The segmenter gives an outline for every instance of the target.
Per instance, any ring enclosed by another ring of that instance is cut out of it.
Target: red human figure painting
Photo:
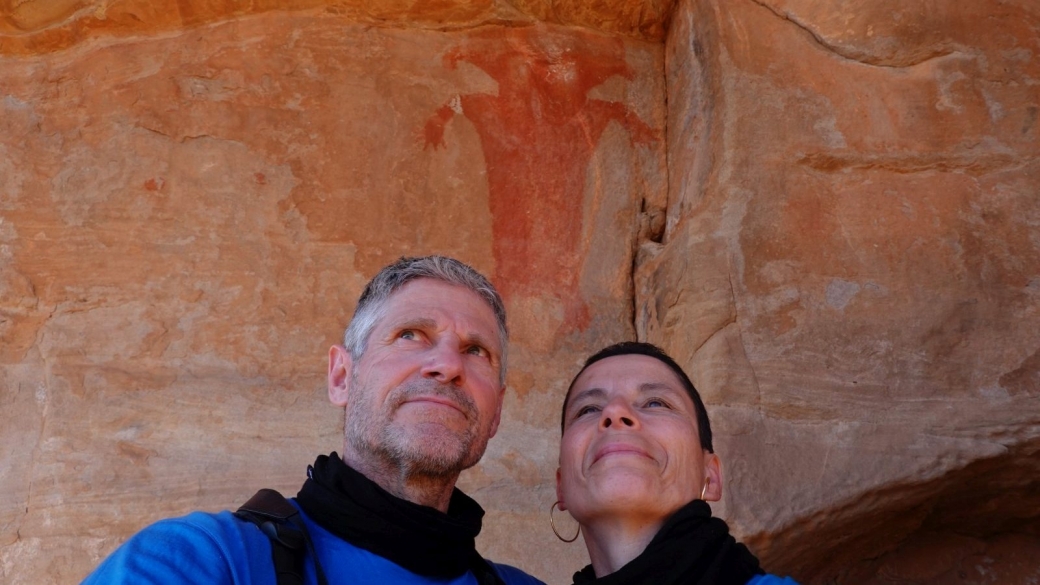
[[[563,307],[565,329],[583,329],[590,319],[577,285],[582,266],[582,217],[586,171],[601,136],[608,124],[614,120],[627,129],[633,143],[647,144],[656,140],[655,132],[623,103],[590,98],[589,91],[615,76],[632,80],[633,74],[625,59],[625,47],[620,39],[576,32],[556,33],[541,27],[493,28],[468,37],[466,42],[443,55],[444,66],[453,70],[459,62],[469,62],[482,70],[498,83],[498,94],[460,94],[438,109],[424,127],[425,148],[443,146],[445,125],[458,114],[471,121],[479,135],[486,163],[496,267],[495,281],[505,297],[552,295]]]

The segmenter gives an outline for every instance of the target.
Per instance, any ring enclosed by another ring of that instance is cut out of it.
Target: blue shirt
[[[798,585],[795,581],[788,577],[784,577],[782,578],[774,575],[770,575],[759,575],[752,578],[746,585]]]
[[[228,510],[215,514],[195,512],[183,517],[163,520],[140,531],[114,552],[84,581],[85,585],[120,583],[165,585],[181,584],[276,585],[269,540],[255,525],[237,519]],[[350,544],[322,528],[301,512],[329,585],[352,583],[390,583],[404,585],[478,585],[471,572],[456,578],[433,578],[415,574],[384,558]],[[507,585],[545,585],[540,581],[511,566],[490,563]],[[308,584],[317,584],[312,559],[305,559],[305,577]]]

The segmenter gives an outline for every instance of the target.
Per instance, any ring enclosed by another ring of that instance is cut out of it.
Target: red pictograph
[[[487,168],[496,267],[495,284],[508,299],[514,295],[552,295],[562,303],[566,327],[582,328],[588,324],[588,311],[577,288],[583,255],[581,238],[585,178],[589,162],[606,126],[614,120],[627,129],[633,143],[648,144],[657,140],[656,132],[623,103],[588,98],[588,91],[615,76],[632,80],[633,74],[626,61],[624,45],[620,39],[579,32],[558,33],[534,26],[530,27],[488,29],[468,37],[465,43],[444,54],[444,66],[453,69],[460,62],[469,62],[484,71],[498,83],[497,94],[466,94],[457,96],[437,110],[424,127],[425,148],[443,146],[445,125],[458,113],[471,121],[480,137]]]

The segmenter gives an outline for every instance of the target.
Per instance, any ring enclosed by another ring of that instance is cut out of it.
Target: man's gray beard
[[[450,399],[464,411],[469,421],[477,421],[478,415],[477,408],[471,398],[458,388],[428,380],[404,385],[392,390],[383,403],[378,405],[369,404],[373,397],[367,388],[359,388],[356,376],[352,375],[352,386],[362,391],[347,407],[345,415],[345,439],[356,453],[370,455],[380,464],[389,466],[408,476],[417,476],[455,478],[463,470],[475,465],[484,453],[489,439],[490,428],[481,429],[472,424],[463,431],[457,432],[442,428],[437,432],[422,432],[417,429],[407,429],[391,419],[397,410],[408,398],[419,395],[438,395]]]

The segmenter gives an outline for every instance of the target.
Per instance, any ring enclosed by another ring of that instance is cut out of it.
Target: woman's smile
[[[627,456],[633,456],[653,460],[653,458],[646,450],[626,442],[620,441],[611,441],[596,450],[592,462],[592,466],[606,457]]]

